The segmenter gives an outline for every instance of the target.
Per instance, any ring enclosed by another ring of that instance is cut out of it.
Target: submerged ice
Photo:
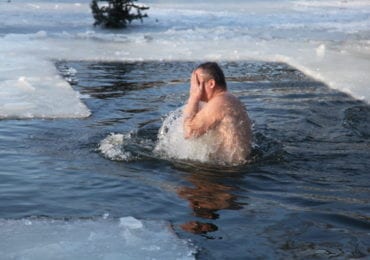
[[[62,220],[54,219],[38,219],[0,220],[0,250],[2,259],[25,259],[29,260],[56,259],[148,259],[195,259],[195,250],[187,241],[179,239],[169,227],[167,223],[154,221],[142,221],[132,217],[125,217],[118,219],[111,219],[104,216],[103,218],[95,219]]]

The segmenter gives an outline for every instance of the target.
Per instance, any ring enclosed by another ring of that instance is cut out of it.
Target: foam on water
[[[110,160],[117,161],[123,161],[128,162],[141,159],[145,157],[153,157],[153,150],[155,145],[154,141],[138,134],[137,131],[131,131],[128,133],[122,133],[124,134],[116,133],[111,133],[100,142],[97,150],[106,158]]]
[[[112,133],[100,142],[98,150],[107,158],[111,160],[124,161],[129,161],[133,158],[132,154],[128,151],[124,151],[124,146],[125,140],[129,140],[130,138],[130,134],[116,134]]]
[[[118,219],[111,219],[104,216],[103,218],[95,219],[62,220],[52,219],[32,219],[8,220],[0,219],[0,250],[2,259],[25,259],[29,260],[56,259],[167,259],[193,259],[196,252],[195,248],[186,241],[179,239],[169,227],[168,223],[155,221],[143,221],[130,217],[125,217]]]

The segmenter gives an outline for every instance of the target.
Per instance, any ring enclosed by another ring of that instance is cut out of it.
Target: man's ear
[[[212,89],[215,88],[216,84],[215,80],[214,79],[210,79],[209,82],[210,89],[211,87]]]

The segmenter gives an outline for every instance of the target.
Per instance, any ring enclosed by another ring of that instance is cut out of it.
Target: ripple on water
[[[351,107],[345,110],[343,123],[345,127],[346,127],[358,135],[365,138],[369,138],[370,136],[370,106],[366,106],[362,105],[364,106],[357,106]]]

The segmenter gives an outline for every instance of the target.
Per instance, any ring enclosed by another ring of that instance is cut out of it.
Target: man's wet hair
[[[227,86],[224,74],[222,70],[216,62],[207,62],[199,65],[196,69],[202,69],[205,75],[206,73],[209,78],[210,79],[214,79],[217,85],[226,90],[227,88]]]

